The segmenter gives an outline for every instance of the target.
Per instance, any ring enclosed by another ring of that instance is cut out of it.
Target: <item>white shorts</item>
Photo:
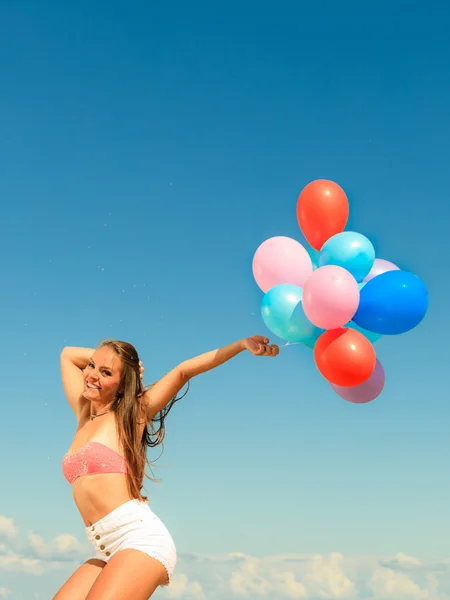
[[[168,578],[164,586],[169,584],[176,565],[177,558],[175,545],[171,536],[164,524],[151,510],[147,502],[135,499],[120,506],[92,525],[86,528],[88,538],[96,550],[95,558],[107,562],[118,552],[125,549],[135,549],[143,552],[163,564],[166,569]]]

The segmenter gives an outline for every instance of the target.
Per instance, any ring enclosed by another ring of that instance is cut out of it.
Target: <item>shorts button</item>
[[[106,552],[105,554],[106,556],[110,556],[110,552]]]
[[[103,546],[102,544],[100,547],[101,550],[104,550],[105,548],[104,544]]]
[[[100,540],[100,536],[98,535],[96,535],[95,538],[96,540]]]

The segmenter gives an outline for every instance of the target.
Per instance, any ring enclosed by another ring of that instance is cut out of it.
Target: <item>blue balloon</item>
[[[401,334],[414,328],[423,320],[428,308],[428,294],[425,286],[419,277],[409,272],[400,270],[392,270],[384,273],[367,282],[360,292],[360,303],[353,320],[358,326],[376,333],[391,335]]]
[[[282,339],[291,342],[301,342],[311,348],[313,348],[317,339],[324,331],[311,323],[304,314],[302,303],[302,288],[291,284],[280,284],[270,289],[264,296],[261,307],[261,311],[264,322],[270,331]]]
[[[320,267],[327,265],[336,265],[344,268],[350,272],[357,281],[361,281],[370,271],[374,263],[375,257],[375,250],[369,239],[361,234],[354,232],[346,231],[335,235],[327,240],[320,250],[318,263]]]
[[[352,320],[347,324],[344,327],[353,329],[363,334],[372,344],[376,341],[382,337],[382,335],[378,333],[372,332],[360,327]],[[367,282],[359,282],[358,285],[360,292],[365,286]]]

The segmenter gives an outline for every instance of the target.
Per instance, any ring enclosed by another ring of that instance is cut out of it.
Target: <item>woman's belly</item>
[[[72,491],[74,500],[84,522],[85,526],[89,526],[101,519],[119,506],[132,499],[129,492],[127,484],[127,475],[115,473],[117,474],[103,474],[82,476],[76,479],[72,486]]]

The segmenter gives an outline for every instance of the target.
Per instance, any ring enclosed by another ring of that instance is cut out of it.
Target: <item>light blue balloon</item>
[[[262,301],[261,310],[263,320],[268,329],[278,337],[289,342],[303,342],[307,347],[313,348],[317,339],[324,331],[311,323],[304,314],[302,303],[302,288],[291,284],[280,284],[270,289],[265,295]]]
[[[320,250],[318,263],[320,267],[328,265],[334,265],[342,267],[349,271],[357,281],[361,281],[370,271],[374,263],[375,257],[375,250],[372,244],[368,238],[356,232],[347,231],[335,235],[327,240]]]
[[[382,337],[383,337],[382,334],[372,332],[361,327],[357,325],[354,321],[350,321],[347,325],[343,326],[346,328],[350,328],[359,332],[365,336],[372,344]]]
[[[317,269],[319,266],[318,262],[319,256],[319,252],[313,248],[309,248],[308,251],[308,253],[311,259],[313,268],[313,271]]]

